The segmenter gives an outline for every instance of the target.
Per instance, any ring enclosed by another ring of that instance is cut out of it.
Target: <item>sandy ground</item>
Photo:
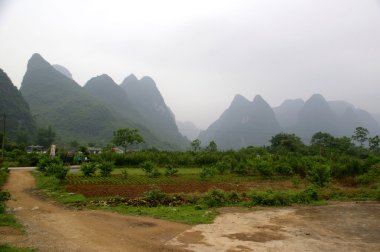
[[[34,179],[28,171],[15,170],[11,173],[5,189],[11,192],[13,198],[6,204],[15,212],[16,216],[26,228],[26,234],[22,234],[18,231],[10,228],[0,227],[0,242],[5,242],[24,247],[34,247],[41,251],[205,251],[224,251],[228,252],[239,251],[369,251],[380,252],[380,204],[373,202],[357,202],[339,203],[334,205],[286,208],[257,208],[250,210],[246,210],[238,208],[220,208],[221,213],[212,224],[191,226],[145,217],[134,217],[99,211],[77,210],[67,209],[57,205],[53,202],[42,199],[33,193],[34,185]]]
[[[194,251],[259,251],[297,251],[301,252],[310,251],[369,251],[373,252],[380,251],[380,203],[360,203],[350,202],[324,206],[319,206],[275,209],[271,208],[266,208],[254,211],[241,212],[241,210],[228,208],[220,209],[224,213],[217,217],[214,223],[210,225],[197,225],[177,236],[167,243]]]
[[[5,190],[9,191],[13,197],[6,205],[13,210],[17,218],[26,228],[26,236],[8,228],[0,228],[0,242],[7,242],[19,246],[36,248],[40,251],[161,251],[181,251],[182,249],[164,245],[164,243],[191,226],[152,218],[140,217],[124,216],[117,214],[98,211],[78,211],[61,207],[52,202],[44,200],[33,194],[34,183],[34,179],[28,171],[16,170],[10,172],[8,183],[5,186]]]

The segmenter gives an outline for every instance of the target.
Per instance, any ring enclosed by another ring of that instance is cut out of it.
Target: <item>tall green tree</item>
[[[369,141],[369,149],[372,151],[374,151],[378,149],[380,145],[380,138],[377,134],[375,137],[370,137],[368,141]]]
[[[135,144],[142,143],[144,140],[142,136],[138,133],[138,129],[121,128],[113,132],[113,140],[112,140],[115,145],[120,146],[124,148],[124,153],[125,155],[128,146]]]
[[[217,152],[218,148],[217,149],[217,145],[215,141],[210,141],[207,147],[206,148],[207,151],[213,152]]]
[[[201,150],[201,141],[198,139],[196,139],[192,141],[191,144],[191,149],[193,152],[197,152]]]
[[[54,141],[56,137],[56,133],[55,133],[50,125],[49,125],[47,129],[42,128],[38,129],[37,136],[37,143],[40,145],[45,147],[46,148],[50,146]]]
[[[331,134],[323,132],[316,132],[312,137],[311,142],[310,142],[312,146],[317,146],[325,148],[330,148],[334,146],[334,138]]]
[[[355,130],[353,135],[352,136],[352,140],[357,142],[360,143],[360,146],[363,147],[365,142],[368,140],[369,133],[368,129],[361,127],[357,127]]]
[[[304,145],[299,137],[294,134],[283,133],[279,133],[277,134],[271,138],[270,143],[271,141],[271,147],[275,149],[285,150],[287,151],[296,152],[300,150]]]

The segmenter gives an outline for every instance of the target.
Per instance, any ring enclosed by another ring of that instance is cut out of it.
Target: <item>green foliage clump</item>
[[[221,174],[221,175],[225,173],[229,170],[230,166],[226,161],[218,161],[215,166],[216,171],[220,174]]]
[[[308,204],[319,199],[317,191],[314,187],[309,187],[304,190],[300,192],[294,192],[290,191],[286,192],[276,192],[271,190],[265,191],[253,191],[248,194],[251,200],[251,204],[255,206],[255,205],[276,206],[286,206],[291,204],[296,203]]]
[[[178,172],[178,169],[177,169],[170,165],[168,165],[165,169],[165,176],[172,177],[172,176],[176,176]]]
[[[96,165],[98,166],[97,167],[100,171],[100,175],[103,177],[109,177],[114,168],[114,166],[113,162],[107,161],[102,161]]]
[[[209,207],[219,207],[223,205],[227,202],[227,198],[226,194],[223,190],[219,189],[213,189],[209,191],[208,191],[204,197],[203,200],[205,204]]]
[[[83,163],[80,167],[80,171],[82,172],[85,177],[90,177],[94,176],[95,173],[97,169],[97,167],[96,163]]]
[[[49,156],[45,155],[39,161],[37,165],[37,170],[44,173],[45,172],[46,172],[50,165],[51,166],[52,164],[56,164],[58,165],[63,164],[61,160],[57,157],[51,158]]]
[[[128,178],[128,173],[127,169],[123,169],[121,172],[121,174],[124,179]]]
[[[148,177],[159,177],[161,174],[158,169],[156,164],[150,161],[145,161],[145,162],[141,164],[142,169]]]
[[[326,164],[320,164],[316,163],[318,164],[314,164],[308,172],[307,177],[310,182],[320,187],[324,187],[326,184],[330,182],[331,178],[331,170],[330,165]]]
[[[214,177],[216,174],[216,169],[214,167],[210,167],[204,166],[199,174],[200,178],[203,179],[208,179]]]
[[[166,194],[162,192],[159,188],[155,188],[151,190],[144,193],[144,197],[143,197],[148,203],[149,201],[150,206],[155,206],[159,205],[164,198],[165,198]]]
[[[41,158],[37,166],[37,170],[43,173],[47,176],[55,176],[60,182],[64,181],[66,177],[69,170],[69,168],[64,166],[62,160],[56,157],[52,158],[51,158],[47,156],[43,156],[45,157]]]
[[[367,172],[361,175],[357,176],[356,181],[359,184],[363,185],[367,185],[372,183],[376,181],[380,178],[380,164],[376,164],[378,165],[373,165]]]

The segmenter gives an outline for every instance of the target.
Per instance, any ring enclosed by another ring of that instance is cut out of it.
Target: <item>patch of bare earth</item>
[[[236,212],[236,209],[225,208],[221,210],[222,214],[210,225],[197,225],[177,236],[166,244],[168,244],[194,251],[224,251],[228,252],[237,251],[297,251],[301,252],[308,251],[380,251],[380,204],[373,202],[350,202],[324,206],[301,207],[276,209],[270,208],[262,208],[258,210]]]
[[[44,200],[33,194],[34,184],[34,178],[29,172],[17,170],[11,172],[8,182],[5,186],[5,190],[9,191],[13,198],[7,202],[7,206],[14,211],[16,217],[26,228],[26,234],[23,234],[11,228],[0,228],[0,243],[9,243],[17,246],[37,248],[40,251],[160,251],[181,251],[181,248],[174,248],[164,243],[190,227],[187,225],[167,221],[144,217],[139,217],[125,216],[113,213],[97,211],[79,211],[70,209],[66,209],[52,202]]]

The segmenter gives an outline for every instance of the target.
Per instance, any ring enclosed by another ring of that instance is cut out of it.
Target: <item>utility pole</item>
[[[4,161],[5,144],[6,131],[5,126],[6,128],[6,114],[3,114],[3,130],[2,145],[2,152],[1,161]]]

